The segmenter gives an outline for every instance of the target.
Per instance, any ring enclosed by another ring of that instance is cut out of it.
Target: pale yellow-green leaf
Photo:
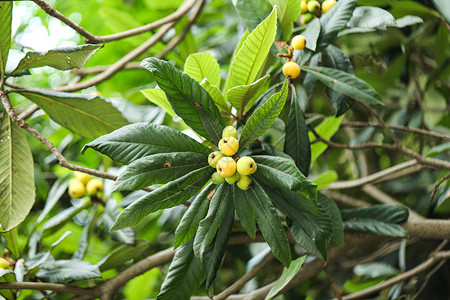
[[[331,139],[331,138],[338,130],[342,120],[343,115],[337,118],[333,117],[329,117],[325,119],[322,123],[315,127],[316,132],[323,138],[327,140]],[[329,147],[325,143],[321,142],[313,143],[316,138],[312,132],[309,132],[309,138],[311,142],[311,167],[315,160]]]
[[[264,84],[266,83],[270,76],[266,75],[255,82],[249,85],[242,85],[234,87],[227,91],[226,95],[228,100],[236,109],[239,115],[242,115],[241,112],[245,107],[249,100],[253,98]]]
[[[166,95],[163,90],[157,89],[144,89],[146,90],[141,90],[141,92],[149,101],[158,106],[164,109],[169,115],[173,117],[175,114],[168,100],[167,99]]]
[[[201,86],[209,93],[213,100],[221,111],[228,112],[230,108],[228,103],[226,101],[220,90],[217,86],[211,85],[209,81],[205,79],[201,82]]]
[[[196,53],[188,56],[185,63],[184,68],[184,72],[201,84],[204,78],[206,78],[212,86],[220,87],[221,78],[220,77],[220,68],[218,63],[214,57],[209,53]]]
[[[268,0],[273,6],[277,6],[278,19],[282,29],[283,33],[283,37],[284,41],[287,41],[292,33],[294,22],[299,18],[301,10],[301,0]]]

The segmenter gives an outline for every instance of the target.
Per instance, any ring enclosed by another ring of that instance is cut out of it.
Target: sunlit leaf
[[[188,56],[185,63],[184,68],[184,72],[194,79],[200,83],[206,78],[211,85],[218,87],[220,87],[221,78],[220,77],[220,69],[219,65],[214,57],[209,53],[196,53]]]
[[[11,30],[12,14],[13,2],[7,1],[2,1],[0,8],[0,24],[2,24],[2,30],[0,30],[0,76],[3,77],[5,73],[5,71],[11,40]]]

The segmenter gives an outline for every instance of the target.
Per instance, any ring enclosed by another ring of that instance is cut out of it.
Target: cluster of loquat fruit
[[[12,270],[14,269],[13,264],[14,266],[14,261],[10,258],[5,256],[1,256],[3,257],[0,257],[0,271],[3,270],[8,269]]]
[[[86,193],[90,195],[96,195],[103,191],[103,182],[97,178],[93,178],[91,175],[76,171],[74,173],[75,178],[74,178],[69,181],[68,192],[70,197],[77,199],[84,197]]]
[[[315,0],[302,0],[301,3],[301,22],[304,24],[308,24],[314,17],[315,16],[319,16],[324,13],[328,11],[336,4],[336,0],[326,0],[322,2],[322,5],[319,1]]]
[[[257,169],[256,163],[250,156],[237,157],[235,155],[239,149],[239,142],[237,139],[238,135],[236,129],[232,126],[226,126],[222,133],[222,138],[219,142],[218,146],[220,151],[214,151],[209,155],[208,160],[209,165],[217,170],[211,177],[214,184],[221,184],[226,181],[228,184],[232,185],[236,184],[241,190],[248,190],[252,182],[252,181],[249,175],[254,173]]]

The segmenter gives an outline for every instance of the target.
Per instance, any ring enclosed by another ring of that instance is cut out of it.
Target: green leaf
[[[77,207],[73,206],[67,208],[61,211],[43,224],[41,231],[43,236],[48,236],[55,233],[74,218],[78,214],[85,209],[91,205],[88,201],[82,205]]]
[[[379,205],[373,205],[369,207],[360,208],[352,209],[346,209],[342,210],[342,217],[344,221],[356,220],[357,218],[372,219],[382,221],[390,223],[399,223],[404,222],[408,219],[409,213],[408,209],[400,206],[390,205],[386,205],[383,204]]]
[[[338,48],[333,45],[328,45],[326,49],[323,52],[323,61],[325,66],[341,70],[353,75],[353,67],[347,55]],[[336,116],[339,116],[343,114],[349,109],[350,109],[355,100],[328,87],[326,91],[336,111]]]
[[[256,80],[265,61],[275,38],[276,30],[277,17],[275,8],[273,9],[270,15],[253,30],[244,42],[242,46],[236,54],[230,66],[229,72],[229,76],[226,83],[225,90],[226,91],[236,86],[253,84],[252,83]]]
[[[44,207],[41,211],[38,218],[36,219],[35,224],[40,224],[50,212],[66,191],[68,187],[68,183],[67,181],[68,177],[67,176],[65,177],[58,177],[52,186],[48,193],[48,196],[45,202],[45,206]]]
[[[82,154],[86,149],[91,148],[108,156],[113,160],[124,164],[128,164],[142,157],[159,153],[186,152],[194,152],[208,155],[212,150],[184,134],[178,131],[166,126],[147,123],[136,123],[121,128],[111,133],[98,138],[84,146],[82,150]]]
[[[321,81],[330,88],[350,97],[358,101],[364,102],[368,104],[373,104],[384,105],[378,93],[364,81],[354,76],[343,71],[332,68],[322,67],[311,67],[303,66],[302,69],[311,74]]]
[[[209,164],[207,155],[191,152],[177,152],[175,153],[161,153],[143,157],[136,160],[127,166],[114,183],[113,191],[136,190],[155,184],[163,184],[176,179],[190,172]]]
[[[306,178],[295,165],[293,161],[285,158],[274,156],[259,155],[252,157],[257,164],[257,170],[254,174],[254,176],[260,179],[270,186],[277,188],[285,188],[294,191],[298,191],[308,199],[313,200],[317,198],[317,186]]]
[[[224,124],[221,114],[208,92],[196,81],[184,73],[176,69],[174,65],[168,62],[154,58],[147,58],[142,61],[142,66],[153,74],[153,76],[158,85],[166,94],[167,98],[176,114],[183,119],[188,126],[204,137],[210,138],[204,127],[196,107],[200,106],[206,108],[212,116],[210,118],[216,118],[220,124]]]
[[[290,282],[299,271],[305,261],[306,255],[304,255],[292,261],[288,268],[285,267],[281,275],[275,283],[267,295],[265,299],[266,300],[272,299],[274,297]]]
[[[231,202],[231,187],[227,184],[222,184],[217,188],[216,192],[212,198],[209,207],[208,212],[205,218],[200,221],[193,245],[194,251],[196,257],[203,261],[204,254],[206,250],[213,240],[219,227],[221,226],[222,220],[225,216],[227,212],[229,206]]]
[[[434,147],[427,151],[424,156],[427,157],[434,157],[440,154],[445,152],[450,151],[450,142],[442,144],[441,144]]]
[[[255,82],[249,85],[242,85],[236,86],[228,90],[226,94],[228,101],[236,108],[238,115],[242,115],[247,104],[252,98],[256,96],[260,90],[268,80],[270,76],[266,75]]]
[[[157,189],[138,199],[122,211],[120,215],[112,226],[111,230],[116,230],[135,225],[139,222],[146,216],[151,213],[161,209],[173,207],[186,201],[198,192],[210,178],[211,172],[211,167],[207,166],[189,173],[184,176],[165,185]]]
[[[219,87],[211,85],[207,79],[206,79],[201,82],[201,86],[209,93],[215,103],[221,111],[229,112],[229,105],[225,100],[223,95],[219,88]]]
[[[104,98],[98,95],[57,92],[41,90],[22,90],[17,92],[35,103],[49,115],[52,120],[75,133],[87,139],[93,139],[129,124],[115,107]]]
[[[307,129],[304,116],[295,90],[291,91],[291,104],[288,119],[286,126],[286,131],[284,147],[284,152],[293,158],[297,167],[304,176],[308,176],[311,162],[311,148]]]
[[[208,209],[210,201],[208,198],[208,196],[215,187],[214,183],[211,183],[203,189],[194,199],[189,207],[181,219],[179,224],[176,229],[175,234],[175,249],[190,240],[195,234],[198,228],[200,221],[206,216]]]
[[[323,193],[318,193],[317,201],[322,211],[328,215],[332,225],[333,233],[331,238],[331,242],[337,246],[342,247],[344,242],[344,230],[342,218],[340,211],[338,207],[335,202]]]
[[[376,278],[388,276],[388,277],[393,276],[394,276],[400,273],[397,269],[393,267],[389,264],[384,262],[374,262],[370,263],[364,264],[359,264],[354,267],[353,271],[355,275],[367,277],[371,279]]]
[[[7,1],[2,1],[0,4],[0,24],[2,24],[2,30],[0,30],[0,77],[2,78],[1,82],[3,83],[3,77],[5,73],[5,70],[9,51],[11,42],[11,30],[12,14],[13,2]]]
[[[443,16],[447,23],[450,23],[450,4],[448,1],[444,0],[432,0],[433,3],[436,8],[442,16]]]
[[[206,290],[208,290],[212,284],[216,277],[217,272],[219,268],[226,250],[230,234],[232,230],[234,218],[234,210],[233,203],[230,202],[227,209],[226,213],[221,222],[221,224],[217,231],[216,235],[212,243],[206,250],[204,254],[204,258],[203,263],[205,271],[206,277]]]
[[[347,26],[350,27],[371,28],[375,28],[379,29],[388,26],[396,24],[395,18],[387,11],[381,8],[377,7],[363,6],[359,6],[354,9],[353,14],[350,20],[348,21]]]
[[[265,0],[236,0],[232,2],[236,10],[242,21],[248,29],[252,30],[258,26],[270,13],[272,9],[271,5],[270,5],[269,1]]]
[[[200,83],[206,78],[211,85],[218,87],[220,87],[221,78],[220,77],[220,67],[216,59],[209,53],[196,53],[188,56],[185,63],[184,68],[184,73],[185,73]]]
[[[212,115],[209,110],[203,107],[199,106],[198,105],[197,110],[205,130],[211,138],[211,140],[214,144],[218,144],[222,137],[222,132],[224,128],[223,121],[221,122],[213,116]]]
[[[277,6],[277,13],[279,21],[281,24],[283,35],[283,41],[287,41],[291,35],[293,30],[294,22],[299,18],[301,10],[301,0],[269,0],[272,6]]]
[[[267,131],[273,124],[283,108],[288,94],[288,80],[287,77],[280,92],[275,94],[271,97],[252,114],[246,123],[244,127],[241,135],[239,140],[240,148],[241,149],[250,144]]]
[[[332,170],[328,170],[320,174],[316,177],[315,177],[313,181],[317,186],[319,191],[320,190],[325,188],[330,184],[338,179],[338,175],[336,171]]]
[[[16,276],[14,272],[8,269],[1,269],[0,272],[0,283],[8,283],[15,282],[17,281]],[[13,300],[17,299],[16,296],[16,290],[0,290],[0,295],[4,297],[8,300]],[[1,7],[0,5],[0,9],[2,9]],[[12,2],[11,5],[12,7]]]
[[[39,270],[36,275],[39,279],[46,281],[55,282],[65,282],[75,280],[80,280],[97,278],[101,277],[100,271],[96,265],[92,265],[91,263],[86,261],[70,260],[56,260],[58,261],[47,262],[40,266]]]
[[[301,33],[306,39],[306,43],[305,47],[310,50],[315,51],[317,47],[317,42],[320,35],[321,30],[321,26],[320,19],[316,18],[315,18],[307,25],[307,28]]]
[[[408,232],[399,225],[376,220],[372,219],[358,218],[357,220],[351,221],[344,221],[344,228],[347,230],[353,230],[357,231],[368,232],[378,235],[382,236],[399,237],[409,237]]]
[[[104,212],[102,215],[102,219],[103,229],[105,233],[109,235],[112,239],[121,243],[122,244],[135,244],[135,236],[134,232],[132,228],[124,228],[120,230],[114,231],[109,231],[113,224],[115,220],[119,217],[120,213],[119,209],[118,209],[116,200],[112,199],[108,199],[105,206]]]
[[[233,201],[235,209],[241,225],[250,237],[255,238],[256,236],[256,224],[255,215],[250,206],[248,198],[248,193],[242,190],[235,185],[233,185]]]
[[[86,44],[68,48],[55,49],[44,52],[27,52],[24,58],[19,63],[15,70],[10,73],[12,74],[29,69],[48,66],[61,70],[70,70],[76,68],[82,68],[87,61],[99,48],[104,47],[101,45]]]
[[[353,11],[357,4],[357,0],[340,0],[326,13],[322,15],[320,19],[322,31],[321,32],[318,43],[321,47],[332,42],[336,37],[339,31],[344,28],[348,21],[351,19]]]
[[[330,140],[333,135],[337,132],[341,123],[343,116],[335,118],[336,117],[328,117],[317,126],[314,128],[317,133],[326,140]],[[325,143],[320,142],[311,144],[311,166],[319,156],[326,150],[328,146]],[[312,143],[315,139],[315,135],[311,132],[309,134],[309,138]]]
[[[110,252],[100,261],[96,264],[99,268],[101,272],[118,267],[122,267],[125,263],[133,259],[140,257],[151,245],[148,241],[142,240],[137,240],[135,245],[121,245],[116,248]]]
[[[193,249],[193,242],[191,241],[181,246],[176,253],[171,263],[166,277],[161,287],[161,290],[156,299],[159,300],[189,300],[194,291],[199,287],[204,280],[205,276],[202,264],[199,259],[194,256]]]
[[[162,108],[172,117],[176,115],[171,106],[164,92],[160,89],[144,89],[146,90],[141,90],[141,92],[149,101],[158,106]]]
[[[0,223],[4,231],[8,231],[15,227],[23,221],[31,210],[35,200],[35,188],[34,167],[32,153],[24,131],[7,116],[3,115],[0,126]],[[0,5],[7,5],[5,3]]]
[[[255,215],[256,221],[266,242],[268,243],[275,257],[287,267],[291,262],[291,256],[289,243],[283,226],[278,216],[277,212],[270,199],[256,180],[253,180],[252,184],[246,192],[248,195],[247,199]]]

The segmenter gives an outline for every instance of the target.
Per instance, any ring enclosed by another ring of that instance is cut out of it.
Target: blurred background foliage
[[[390,124],[426,129],[450,135],[450,33],[448,24],[429,1],[359,0],[358,5],[376,6],[386,9],[398,20],[406,16],[420,17],[422,22],[409,26],[406,18],[404,27],[387,27],[367,32],[348,33],[337,39],[336,45],[348,55],[353,65],[355,75],[368,83],[378,91],[386,105],[377,112]],[[37,243],[35,251],[45,251],[67,231],[73,232],[53,250],[52,255],[59,259],[68,259],[78,250],[84,226],[93,226],[84,259],[96,264],[119,250],[137,251],[133,256],[137,259],[173,245],[173,234],[184,208],[175,208],[151,215],[138,225],[129,236],[137,241],[136,246],[128,245],[108,231],[107,222],[92,219],[93,211],[102,209],[93,205],[90,213],[78,215],[51,234],[44,236],[41,243]],[[48,1],[55,8],[94,34],[105,35],[136,27],[154,21],[175,11],[183,1],[179,0],[91,0],[87,1],[65,0]],[[225,75],[235,48],[246,29],[230,0],[213,0],[207,2],[199,18],[181,43],[165,57],[182,69],[187,55],[208,50],[217,59]],[[31,214],[17,229],[19,239],[14,256],[20,257],[22,251],[33,251],[28,246],[33,245],[35,223],[49,198],[61,197],[45,219],[50,219],[65,209],[81,205],[70,198],[64,187],[72,175],[72,171],[59,167],[58,161],[35,139],[28,135],[35,163],[37,199]],[[13,50],[10,56],[17,61],[29,50],[37,51],[84,44],[82,38],[59,21],[47,15],[32,2],[18,1],[13,4]],[[150,73],[142,69],[122,70],[104,83],[82,91],[82,93],[97,93],[111,100],[130,122],[148,121],[171,126],[180,130],[184,128],[179,119],[173,118],[147,100],[140,90],[154,87]],[[446,173],[442,170],[423,169],[417,172],[386,182],[379,186],[383,191],[427,217],[448,218],[450,214],[449,187],[447,182],[442,185],[432,203],[428,202],[434,185]],[[407,160],[402,154],[380,149],[357,151],[327,149],[313,164],[310,175],[313,179],[327,172],[330,179],[349,180],[381,170]],[[406,259],[394,251],[383,258],[384,264],[378,266],[381,271],[374,275],[375,267],[352,269],[351,262],[356,257],[375,251],[360,247],[336,265],[334,272],[336,282],[350,293],[396,274],[406,262],[414,266],[435,246],[437,242],[417,243],[411,242]],[[44,112],[38,111],[27,121],[52,142],[68,160],[84,166],[117,174],[121,166],[94,151],[88,151],[82,156],[79,151],[88,141],[52,122]],[[244,273],[265,249],[263,244],[230,246],[215,285],[221,291]],[[388,142],[390,138],[381,128],[345,126],[345,122],[367,122],[369,115],[363,107],[356,103],[345,115],[342,126],[333,139],[337,142],[355,145],[369,141]],[[156,297],[167,267],[154,269],[130,281],[120,292],[117,298],[142,299]],[[112,64],[150,37],[151,32],[115,42],[109,42],[94,54],[85,68]],[[30,87],[54,87],[76,81],[76,73],[44,67],[31,70],[31,75],[14,78],[11,82]],[[326,276],[322,273],[279,298],[281,299],[326,299],[332,297]],[[334,114],[323,84],[317,84],[313,94],[302,105],[310,123]],[[446,299],[450,293],[450,267],[447,263],[422,294],[422,299]],[[422,153],[443,142],[439,139],[407,132],[396,132],[406,147]],[[250,291],[259,285],[273,281],[281,271],[281,265],[279,269],[266,269],[256,278],[248,283],[243,291]],[[107,198],[127,204],[143,192],[110,195],[112,183],[105,180],[105,191]],[[137,60],[162,52],[165,43],[176,33],[173,29],[164,39]],[[10,98],[19,112],[29,107],[32,103],[14,93]],[[356,188],[345,190],[345,195],[369,202],[373,202],[370,196]],[[104,279],[112,277],[132,262],[124,260],[121,265],[114,265],[102,274]],[[275,63],[271,70],[272,82],[282,81],[281,65]],[[280,139],[283,131],[272,128],[266,138],[274,142]],[[42,299],[43,295],[30,291],[22,291],[22,299]],[[297,92],[304,93],[301,80],[296,80]],[[305,26],[297,22],[293,32],[301,32]],[[448,152],[439,153],[440,158],[449,160]],[[394,290],[386,299],[396,299]],[[184,27],[182,22],[175,28],[179,32]],[[57,299],[65,299],[61,294]]]

